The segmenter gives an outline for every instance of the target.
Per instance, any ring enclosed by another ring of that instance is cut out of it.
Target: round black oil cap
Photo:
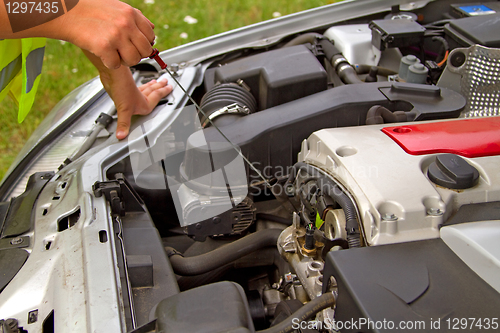
[[[444,154],[437,156],[436,161],[429,166],[428,173],[429,179],[436,184],[443,187],[453,189],[465,189],[473,187],[478,183],[479,177],[479,173],[477,169],[460,156],[453,154]]]

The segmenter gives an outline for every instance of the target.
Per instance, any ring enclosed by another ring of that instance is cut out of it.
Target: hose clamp
[[[348,68],[352,68],[352,66],[350,64],[346,63],[342,63],[341,65],[340,63],[338,70],[337,68],[337,73],[339,73],[339,74],[343,71]]]
[[[228,105],[212,113],[205,119],[202,124],[202,128],[204,128],[211,122],[216,118],[222,115],[227,114],[237,114],[246,115],[250,114],[250,112],[249,108],[245,106],[241,106],[237,103],[233,103],[233,104]]]
[[[344,57],[337,57],[332,63],[333,68],[336,69],[337,67],[338,66],[343,63],[347,63],[348,64],[347,58],[346,60]]]

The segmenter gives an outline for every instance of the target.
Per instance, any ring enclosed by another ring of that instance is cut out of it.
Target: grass
[[[193,0],[187,1],[157,0],[152,4],[146,4],[144,0],[126,0],[125,2],[142,11],[156,26],[155,31],[157,35],[157,47],[161,50],[170,48],[212,35],[254,23],[273,18],[273,13],[277,12],[284,15],[332,3],[339,0],[298,0],[294,1],[284,0],[267,1],[263,0]],[[6,171],[30,135],[56,103],[72,90],[97,75],[97,71],[84,56],[80,50],[73,45],[55,40],[48,40],[45,55],[43,72],[34,107],[23,123],[17,124],[17,106],[8,98],[0,102],[0,114],[3,118],[0,124],[0,179],[2,179]],[[199,21],[195,24],[189,24],[183,21],[187,15],[195,18]],[[181,38],[181,33],[187,33],[187,38]]]

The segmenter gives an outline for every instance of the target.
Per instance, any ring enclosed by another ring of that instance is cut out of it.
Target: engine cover
[[[390,129],[399,128],[403,132],[411,130],[411,126],[427,126],[423,122],[416,125],[375,125],[351,128],[340,128],[320,130],[312,134],[308,139],[303,141],[298,160],[303,161],[321,168],[331,175],[347,189],[356,201],[368,245],[389,244],[435,238],[439,238],[439,228],[464,205],[469,204],[500,201],[500,174],[497,169],[500,164],[500,156],[491,153],[481,157],[467,157],[471,151],[476,152],[479,148],[470,146],[473,137],[481,136],[481,128],[473,129],[469,126],[456,126],[469,120],[454,120],[427,122],[442,130],[438,132],[432,131],[419,133],[428,143],[432,143],[432,150],[421,149],[411,155],[401,141],[401,135],[391,137],[385,133]],[[428,168],[439,163],[437,156],[447,152],[462,155],[456,159],[465,162],[468,169],[476,169],[480,176],[469,189],[453,189],[435,184],[428,176]],[[498,147],[498,141],[487,135],[488,127],[484,127],[481,146]],[[452,135],[455,139],[454,147],[450,147],[441,136]],[[500,124],[500,117],[488,118],[491,123]]]

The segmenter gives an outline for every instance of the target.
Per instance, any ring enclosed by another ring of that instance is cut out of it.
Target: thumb
[[[132,112],[128,112],[125,111],[121,112],[117,112],[118,114],[116,134],[117,139],[121,140],[127,137],[128,136],[131,122]]]

